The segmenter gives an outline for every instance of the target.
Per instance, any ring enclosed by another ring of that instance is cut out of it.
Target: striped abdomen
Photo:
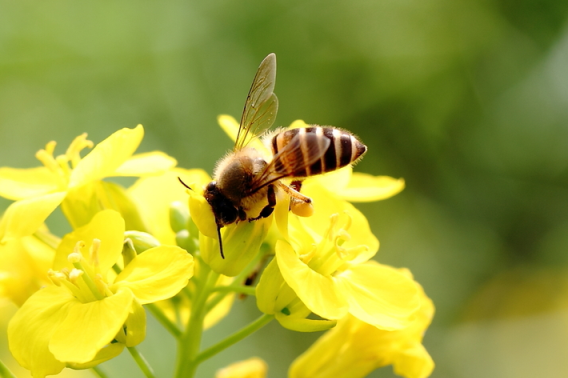
[[[353,135],[346,131],[332,127],[311,126],[313,127],[292,129],[284,131],[274,136],[271,141],[272,151],[275,157],[275,171],[292,177],[306,177],[332,171],[356,162],[366,151],[367,147],[363,144]]]

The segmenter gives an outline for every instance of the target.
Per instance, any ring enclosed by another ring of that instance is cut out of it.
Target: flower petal
[[[138,301],[142,304],[150,303],[169,298],[178,293],[181,289],[187,285],[189,279],[193,274],[193,257],[184,250],[175,246],[164,246],[147,249],[145,252],[136,256],[115,279],[115,284],[111,286],[111,290],[115,290],[120,287],[126,287],[131,290]]]
[[[312,270],[309,266],[302,262],[289,244],[282,241],[278,241],[275,248],[278,266],[286,282],[310,310],[323,318],[330,319],[338,319],[346,315],[348,309],[346,300],[338,289],[335,280],[330,277],[324,276]]]
[[[174,158],[160,151],[151,152],[136,154],[119,166],[114,173],[113,176],[138,176],[158,174],[162,173],[176,166],[177,162]]]
[[[191,217],[195,223],[201,234],[213,239],[217,239],[217,227],[215,217],[211,207],[202,194],[202,193],[199,194],[193,190],[188,190],[189,198],[189,208]]]
[[[266,363],[261,359],[257,357],[252,358],[234,363],[224,368],[218,370],[215,375],[215,378],[265,378],[267,374],[268,367]]]
[[[398,270],[385,265],[370,263],[353,266],[336,277],[338,285],[349,303],[349,312],[361,320],[378,328],[386,330],[397,330],[408,326],[412,320],[412,316],[420,306],[419,288],[415,282],[406,275]]]
[[[82,251],[83,256],[87,261],[91,261],[89,254],[90,249],[94,239],[100,240],[100,245],[98,251],[98,264],[100,272],[104,274],[117,262],[121,254],[124,240],[124,234],[125,228],[124,221],[118,212],[111,210],[103,210],[95,215],[87,225],[83,226],[68,234],[63,238],[57,250],[54,262],[54,269],[58,270],[64,267],[72,267],[67,259],[69,254],[73,251],[77,242],[82,241],[86,244]]]
[[[39,290],[41,286],[50,282],[47,276],[48,269],[51,268],[55,251],[31,235],[23,238],[13,239],[3,244],[0,244],[0,297],[7,297],[13,301],[16,305],[21,306],[34,293]]]
[[[305,184],[308,185],[313,181],[320,185],[321,187],[328,188],[335,194],[343,190],[347,187],[351,178],[353,170],[352,166],[346,166],[346,167],[318,176],[309,179]],[[306,189],[303,186],[302,190]]]
[[[347,213],[351,219],[351,225],[346,231],[350,235],[350,239],[345,241],[342,245],[343,248],[356,248],[362,245],[367,246],[368,250],[359,254],[352,262],[355,263],[360,263],[368,260],[375,255],[379,248],[379,241],[372,233],[368,222],[365,216],[356,208],[348,202],[337,198],[317,182],[311,182],[305,184],[302,188],[302,192],[313,199],[315,211],[311,217],[300,219],[301,223],[317,235],[325,235],[329,225],[330,217],[334,214],[340,214]]]
[[[113,175],[120,166],[131,157],[139,145],[144,135],[143,126],[139,125],[133,129],[124,128],[114,133],[100,143],[78,163],[71,174],[69,187],[77,187],[89,182]]]
[[[70,308],[67,316],[60,324],[49,343],[49,349],[58,360],[73,363],[85,363],[93,360],[101,349],[112,341],[117,333],[123,326],[128,316],[133,298],[132,293],[128,290],[122,290],[115,294],[102,300],[79,304]]]
[[[19,200],[31,197],[39,196],[54,192],[59,190],[61,182],[55,174],[45,167],[39,167],[27,169],[20,169],[5,167],[0,168],[0,196],[12,200]]]
[[[133,300],[130,312],[127,319],[125,323],[126,339],[125,345],[131,347],[135,346],[142,342],[145,338],[146,334],[146,313],[143,307],[137,300]]]
[[[200,169],[187,170],[178,168],[175,168],[161,175],[145,177],[138,180],[128,191],[138,208],[140,213],[152,235],[156,237],[162,244],[175,244],[175,234],[170,225],[170,206],[173,201],[181,201],[187,205],[188,195],[188,190],[178,182],[178,176],[185,182],[192,183],[198,183],[199,188],[212,180],[206,172]],[[209,206],[207,210],[212,214]]]
[[[37,231],[45,220],[55,209],[61,203],[67,192],[57,192],[38,197],[34,197],[14,202],[7,209],[0,221],[0,242],[4,242],[11,239],[30,235]]]
[[[55,286],[50,286],[33,294],[16,313],[9,323],[7,332],[11,353],[20,365],[31,371],[33,377],[41,377],[58,374],[65,367],[65,363],[55,358],[48,348],[49,342],[70,309],[79,303],[66,289]]]
[[[118,356],[124,349],[125,345],[121,343],[110,343],[112,344],[105,345],[96,355],[94,359],[88,362],[84,363],[66,363],[67,367],[75,370],[88,369],[96,366],[113,358]]]
[[[200,246],[202,259],[206,263],[216,272],[230,277],[234,277],[244,269],[258,253],[261,245],[265,238],[272,221],[272,217],[268,217],[252,222],[241,222],[237,224],[233,224],[223,228],[221,236],[225,258],[223,259],[220,254],[219,244],[216,235],[213,239],[200,234]]]
[[[275,259],[273,259],[263,271],[258,284],[256,287],[256,300],[258,309],[264,313],[269,314],[274,314],[276,309],[276,300],[281,288],[285,283]]]
[[[298,332],[317,332],[329,330],[335,326],[337,322],[336,320],[299,318],[285,315],[278,311],[275,315],[276,320],[285,328],[291,330]]]
[[[397,179],[387,176],[374,176],[369,174],[359,173],[354,173],[351,177],[351,179],[348,184],[344,189],[336,191],[336,193],[346,200],[353,202],[368,202],[382,200],[389,198],[397,194],[403,190],[405,186],[405,182],[404,179]]]
[[[422,344],[418,343],[412,344],[395,357],[393,364],[393,371],[398,375],[409,378],[424,378],[429,377],[434,369],[434,362],[429,354]]]

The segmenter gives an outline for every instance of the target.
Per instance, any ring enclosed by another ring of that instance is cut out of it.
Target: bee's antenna
[[[183,182],[181,178],[179,176],[178,178],[179,182],[188,189],[193,191],[193,189]]]
[[[217,229],[218,239],[220,251],[221,256],[224,260],[225,257],[224,257],[222,241],[221,232],[220,233],[221,226],[217,225]]]

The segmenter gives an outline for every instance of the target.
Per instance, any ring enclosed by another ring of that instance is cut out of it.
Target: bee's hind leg
[[[303,183],[299,180],[295,180],[288,186],[279,182],[278,187],[284,190],[290,197],[290,211],[296,215],[303,217],[308,217],[312,215],[314,211],[311,198],[306,196],[299,192]]]
[[[269,184],[267,188],[267,195],[268,205],[265,206],[261,211],[258,217],[253,218],[249,218],[249,222],[263,218],[266,218],[271,215],[274,210],[274,208],[276,204],[276,196],[275,189],[273,184]]]

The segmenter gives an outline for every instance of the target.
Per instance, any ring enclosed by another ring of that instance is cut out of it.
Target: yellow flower
[[[153,152],[132,156],[143,138],[143,129],[141,125],[133,129],[121,129],[100,143],[82,159],[80,153],[85,147],[93,148],[93,143],[86,139],[86,134],[77,137],[71,144],[64,155],[54,156],[55,142],[50,142],[35,155],[44,166],[30,169],[18,169],[6,167],[0,168],[0,196],[16,201],[8,207],[0,223],[0,242],[19,237],[30,235],[36,231],[53,210],[63,202],[68,196],[79,203],[75,206],[69,204],[63,209],[73,226],[77,227],[87,223],[94,213],[90,213],[87,220],[82,207],[90,211],[93,201],[88,201],[98,188],[85,186],[111,176],[137,176],[156,173],[169,169],[176,164],[175,160],[160,152]],[[88,193],[80,192],[86,189]]]
[[[257,357],[252,357],[252,358],[234,363],[224,368],[218,370],[215,375],[215,378],[264,378],[267,376],[267,372],[268,368],[266,363],[261,359]]]
[[[0,245],[0,298],[6,297],[13,301],[17,306],[21,306],[26,300],[42,286],[49,282],[47,271],[51,266],[56,251],[33,236],[28,236],[20,238],[12,239]]]
[[[378,241],[371,232],[367,221],[363,214],[346,201],[339,199],[327,190],[314,183],[308,186],[306,193],[314,198],[315,210],[314,214],[311,218],[289,217],[288,241],[278,241],[275,250],[276,255],[275,259],[285,284],[274,283],[274,278],[270,279],[263,277],[269,273],[264,272],[257,289],[257,303],[262,312],[275,313],[276,318],[285,327],[299,330],[298,325],[282,322],[293,318],[283,318],[279,312],[286,308],[285,313],[290,311],[288,304],[280,298],[291,297],[285,292],[290,288],[308,310],[324,319],[335,320],[343,318],[349,313],[363,321],[385,330],[401,329],[407,326],[419,305],[418,291],[413,280],[393,268],[368,262],[378,249]],[[272,277],[278,277],[275,273],[271,272]],[[264,284],[272,282],[269,288]],[[274,306],[275,300],[279,305]]]
[[[421,343],[425,331],[432,319],[434,310],[433,304],[419,287],[421,299],[420,309],[416,312],[414,320],[406,328],[396,331],[384,331],[364,322],[351,315],[339,320],[336,327],[325,334],[318,340],[303,354],[294,361],[290,368],[289,378],[354,378],[365,377],[375,369],[392,364],[396,374],[408,378],[424,378],[429,376],[434,368],[434,364],[430,356]]]
[[[160,175],[145,177],[138,179],[133,186],[128,189],[129,196],[131,196],[140,212],[141,216],[146,220],[146,224],[149,232],[159,240],[162,244],[176,244],[176,235],[170,224],[170,212],[172,203],[177,201],[187,203],[187,189],[178,181],[178,177],[188,183],[198,183],[198,187],[204,185],[211,180],[206,172],[200,169],[188,169],[174,168]]]
[[[31,371],[34,377],[43,377],[50,374],[57,374],[66,366],[81,368],[89,367],[115,356],[126,346],[135,346],[145,338],[145,313],[141,305],[172,297],[186,285],[193,272],[193,258],[179,247],[161,246],[149,249],[138,255],[117,275],[111,268],[116,264],[120,263],[124,240],[124,221],[118,213],[112,210],[105,210],[95,215],[90,223],[65,236],[59,246],[54,263],[54,270],[49,273],[54,284],[38,291],[28,299],[11,320],[7,331],[12,354],[21,365]]]

